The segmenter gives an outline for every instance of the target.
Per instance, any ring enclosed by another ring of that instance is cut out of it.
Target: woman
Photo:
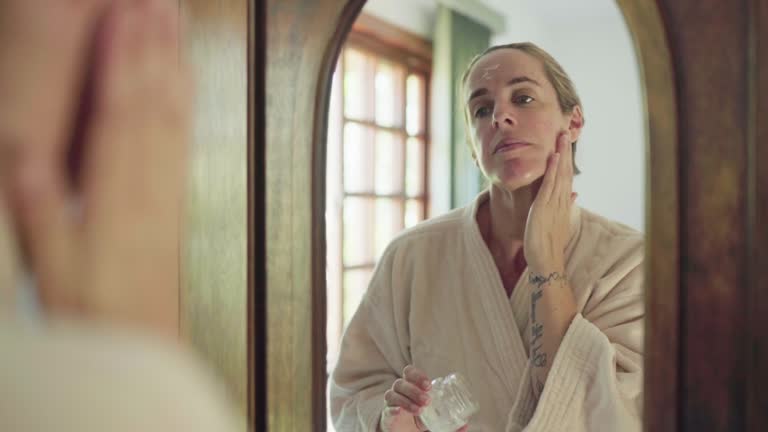
[[[584,123],[580,101],[567,74],[553,58],[533,44],[525,43],[492,47],[473,60],[463,78],[463,95],[473,157],[490,185],[471,205],[425,222],[398,236],[383,254],[367,292],[344,335],[339,361],[330,381],[331,412],[338,431],[425,431],[418,417],[428,403],[429,379],[460,371],[467,378],[481,409],[467,425],[469,431],[640,431],[642,394],[643,287],[643,239],[640,233],[575,206],[572,180],[575,169],[573,154]]]
[[[223,386],[179,337],[177,313],[178,234],[192,107],[189,98],[189,71],[178,58],[179,16],[177,5],[166,0],[97,0],[70,2],[39,0],[5,0],[0,3],[0,145],[0,415],[1,431],[244,431],[245,423],[225,396]],[[23,264],[35,279],[44,314],[39,323],[13,316],[12,291]],[[72,183],[66,168],[70,144],[82,147],[84,156],[79,183]],[[75,125],[73,113],[85,103],[93,108]],[[87,101],[80,97],[83,86],[92,97]],[[74,201],[79,203],[79,213],[72,212]]]

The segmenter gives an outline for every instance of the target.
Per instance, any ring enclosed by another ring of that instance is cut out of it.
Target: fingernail
[[[425,390],[429,390],[429,389],[431,386],[430,382],[427,380],[423,380],[421,385]]]
[[[430,401],[429,397],[426,395],[422,395],[420,398],[420,400],[422,403],[423,404],[428,404]]]

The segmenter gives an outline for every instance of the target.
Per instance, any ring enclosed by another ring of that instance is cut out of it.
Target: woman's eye
[[[518,104],[528,104],[534,101],[535,100],[531,97],[526,95],[521,95],[514,98],[514,102]]]
[[[490,113],[490,108],[486,107],[481,107],[477,109],[476,109],[474,114],[475,118],[485,117],[489,115]]]

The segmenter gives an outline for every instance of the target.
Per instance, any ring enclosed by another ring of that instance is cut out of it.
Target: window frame
[[[375,256],[373,262],[347,266],[344,261],[344,204],[347,198],[355,197],[375,199],[380,198],[393,198],[401,201],[404,217],[408,201],[415,199],[422,203],[421,221],[429,217],[430,190],[429,186],[431,141],[430,132],[431,121],[430,114],[432,67],[432,45],[430,41],[401,29],[369,14],[362,13],[356,20],[340,52],[337,65],[342,75],[338,78],[342,86],[338,108],[339,113],[330,113],[329,118],[340,115],[341,157],[339,164],[341,183],[335,187],[340,188],[339,221],[326,223],[337,223],[338,245],[338,253],[334,256],[327,255],[328,265],[333,258],[338,280],[338,285],[327,284],[327,290],[334,289],[338,291],[333,297],[338,301],[335,316],[329,313],[325,320],[327,329],[331,320],[335,320],[333,326],[339,331],[335,338],[340,342],[345,324],[345,274],[352,270],[366,270],[373,271],[379,257]],[[401,193],[389,194],[379,194],[374,190],[369,193],[347,193],[344,188],[344,128],[349,123],[354,123],[375,131],[388,131],[401,136],[403,148],[402,158],[404,182],[407,175],[406,169],[408,141],[412,136],[408,134],[406,121],[400,127],[386,128],[374,122],[346,117],[343,84],[346,56],[346,51],[352,49],[388,61],[405,69],[403,88],[403,107],[407,106],[407,79],[412,73],[424,78],[423,109],[422,114],[424,129],[421,133],[413,137],[423,141],[422,193],[416,197],[409,196],[405,182]],[[329,349],[326,357],[329,374],[337,354]],[[330,292],[325,295],[329,302],[331,297]],[[328,206],[337,204],[328,202]],[[407,228],[403,222],[403,229]]]

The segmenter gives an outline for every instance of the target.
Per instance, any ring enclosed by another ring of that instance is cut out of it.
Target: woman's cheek
[[[486,155],[491,155],[492,151],[491,147],[494,134],[494,131],[487,127],[483,132],[480,140],[482,153]]]
[[[546,120],[541,120],[536,123],[535,127],[537,131],[537,135],[543,138],[542,143],[545,149],[549,151],[554,151],[559,132],[562,128],[558,121]]]

